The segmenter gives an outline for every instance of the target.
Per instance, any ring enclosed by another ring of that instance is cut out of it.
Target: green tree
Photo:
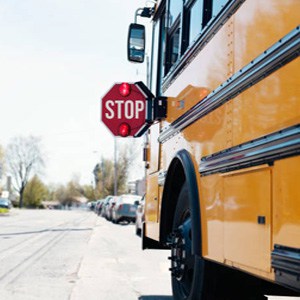
[[[83,191],[83,196],[87,198],[87,199],[91,201],[91,200],[95,200],[96,199],[95,190],[93,186],[91,185],[85,185],[82,187]]]
[[[35,175],[27,184],[24,191],[23,198],[23,203],[25,207],[30,208],[35,208],[40,206],[43,200],[46,200],[49,194],[48,190],[45,184],[41,181],[37,175]]]
[[[134,142],[129,143],[131,144],[126,144],[121,147],[118,152],[116,165],[117,181],[117,194],[122,194],[127,192],[127,188],[128,176],[130,168],[138,157],[140,157],[137,152],[138,148]],[[115,166],[114,161],[115,160],[102,158],[100,163],[96,165],[93,171],[95,179],[96,186],[95,191],[96,198],[103,198],[108,195],[114,195],[114,170]]]
[[[66,186],[61,186],[57,189],[56,193],[58,201],[63,205],[66,206],[71,206],[72,204],[77,202],[76,198],[79,197],[81,197],[83,194],[83,190],[82,188],[77,181],[73,179],[74,180],[69,181]]]

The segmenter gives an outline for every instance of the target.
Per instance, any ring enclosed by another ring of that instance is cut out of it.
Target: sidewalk
[[[102,218],[96,217],[95,226],[87,246],[86,252],[81,262],[77,275],[77,279],[69,300],[80,300],[84,299],[95,300],[126,300],[143,299],[147,300],[172,299],[171,294],[170,275],[168,269],[170,264],[167,260],[168,252],[164,251],[141,251],[141,239],[134,235],[134,229],[133,225],[116,225],[109,222]]]

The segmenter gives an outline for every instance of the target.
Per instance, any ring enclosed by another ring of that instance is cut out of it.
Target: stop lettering
[[[140,118],[140,114],[143,114],[145,107],[145,101],[141,100],[135,100],[137,101],[129,100],[107,100],[105,104],[107,112],[105,114],[105,118],[109,119],[113,119],[115,118],[119,119],[119,120],[124,118],[128,120],[134,119],[138,119]]]

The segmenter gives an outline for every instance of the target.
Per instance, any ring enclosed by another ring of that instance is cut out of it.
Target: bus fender
[[[201,222],[200,209],[199,196],[196,171],[194,167],[193,161],[191,156],[187,150],[180,150],[173,159],[167,172],[162,199],[160,219],[160,243],[167,244],[169,240],[169,236],[172,231],[172,226],[177,202],[179,194],[184,183],[187,183],[191,210],[192,232],[192,238],[193,242],[192,249],[192,253],[200,256],[202,255],[201,246]]]

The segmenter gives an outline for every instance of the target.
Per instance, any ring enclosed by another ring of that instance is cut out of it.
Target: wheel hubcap
[[[177,230],[174,231],[171,235],[171,244],[170,242],[171,250],[171,262],[172,267],[170,269],[172,276],[188,288],[187,285],[189,285],[191,274],[193,271],[193,264],[189,264],[192,256],[191,249],[191,219],[189,218],[184,221],[182,225],[179,226]]]

